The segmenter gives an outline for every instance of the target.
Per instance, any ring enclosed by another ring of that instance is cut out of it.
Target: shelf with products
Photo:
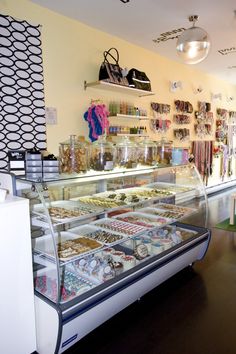
[[[141,116],[121,114],[118,114],[114,115],[108,117],[110,118],[116,118],[129,119],[143,121],[148,121],[149,119],[149,117],[147,116]]]
[[[112,135],[117,136],[121,136],[136,137],[149,137],[149,135],[147,134],[140,134],[124,133],[118,133],[112,134],[113,133],[109,134],[109,135],[113,136]]]
[[[109,82],[103,81],[99,80],[101,81],[90,82],[84,81],[84,87],[85,91],[87,88],[94,88],[104,90],[113,91],[115,92],[129,94],[137,97],[141,97],[155,95],[155,93],[151,91],[146,91],[125,86],[114,84]]]
[[[115,308],[117,312],[178,271],[204,256],[210,239],[210,234],[208,229],[193,227],[191,221],[199,207],[204,211],[207,218],[207,202],[203,185],[194,165],[187,164],[178,166],[150,166],[99,172],[92,171],[79,175],[62,175],[58,179],[39,182],[21,177],[17,178],[16,187],[19,196],[29,198],[32,222],[32,237],[36,314],[45,314],[43,321],[36,321],[39,334],[46,326],[45,320],[55,333],[55,337],[46,333],[37,340],[42,348],[46,342],[51,344],[42,354],[67,350],[70,344],[63,346],[74,333],[80,333],[76,339],[77,341],[114,314],[108,303],[113,307],[115,303],[121,304]]]

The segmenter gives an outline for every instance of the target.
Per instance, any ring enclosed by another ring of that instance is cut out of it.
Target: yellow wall
[[[0,0],[0,12],[5,15],[9,15],[33,23],[42,25],[42,40],[45,84],[45,98],[46,106],[57,108],[58,116],[58,125],[47,126],[48,150],[58,155],[59,142],[66,140],[70,134],[88,135],[87,123],[83,120],[83,114],[87,109],[91,100],[100,98],[105,102],[112,100],[125,100],[150,111],[150,101],[171,104],[172,109],[171,114],[173,118],[175,99],[190,101],[196,110],[198,100],[211,102],[211,92],[216,93],[221,92],[224,100],[212,102],[212,111],[219,107],[236,111],[236,99],[231,102],[226,102],[226,96],[236,96],[236,87],[209,75],[203,73],[197,70],[197,66],[193,67],[176,63],[142,48],[138,47],[118,38],[57,14],[25,0]],[[152,89],[157,95],[143,98],[135,98],[111,92],[105,92],[91,88],[84,91],[83,84],[84,80],[91,81],[97,80],[99,68],[103,58],[103,51],[111,47],[116,47],[120,53],[120,64],[129,68],[134,67],[146,72],[152,83]],[[181,80],[184,88],[172,94],[169,90],[169,80]],[[203,87],[203,92],[197,95],[192,91],[199,86]],[[172,130],[167,134],[167,138],[173,138]],[[156,134],[153,138],[158,141],[161,136]],[[191,138],[197,139],[192,132]],[[178,141],[174,144],[179,146]]]

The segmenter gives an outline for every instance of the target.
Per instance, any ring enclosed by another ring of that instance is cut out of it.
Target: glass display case
[[[185,267],[204,257],[210,238],[210,232],[205,227],[207,215],[207,201],[205,191],[199,175],[193,164],[163,167],[154,166],[130,169],[116,168],[112,171],[90,172],[82,174],[64,176],[56,180],[36,181],[17,178],[17,195],[30,199],[30,206],[33,261],[38,352],[44,354],[61,353],[102,323],[165,280]],[[194,218],[201,211],[202,227],[192,226]]]

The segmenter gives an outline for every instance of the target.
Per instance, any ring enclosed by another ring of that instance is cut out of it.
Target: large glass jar
[[[158,163],[166,165],[171,163],[172,158],[172,154],[173,142],[171,141],[167,141],[166,138],[162,138],[161,141],[157,142],[157,161]]]
[[[127,136],[124,136],[121,141],[116,145],[117,151],[117,163],[118,167],[127,168],[133,168],[137,167],[138,159],[138,147],[136,143],[131,141]]]
[[[87,172],[88,150],[87,144],[80,142],[76,139],[76,135],[70,135],[70,139],[64,142],[60,143],[59,151],[60,167],[60,172],[63,173],[74,173]]]
[[[138,162],[143,165],[152,166],[156,164],[157,160],[157,147],[155,143],[147,138],[146,138],[138,144]]]
[[[115,155],[115,149],[114,145],[106,140],[105,136],[100,136],[97,141],[96,141],[91,145],[90,156],[90,168],[97,171],[108,171],[113,169],[114,167]]]

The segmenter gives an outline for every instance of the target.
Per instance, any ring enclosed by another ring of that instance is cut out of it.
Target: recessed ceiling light
[[[124,3],[127,3],[131,0],[119,0]]]

